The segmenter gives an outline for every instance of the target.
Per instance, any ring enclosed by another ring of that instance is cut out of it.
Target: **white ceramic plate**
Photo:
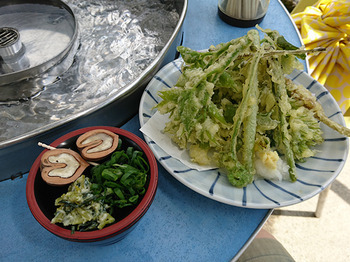
[[[251,184],[244,188],[236,188],[230,185],[225,175],[216,170],[204,171],[200,172],[196,170],[190,169],[178,160],[168,155],[149,138],[145,135],[145,139],[158,160],[170,174],[186,186],[199,193],[205,196],[223,203],[241,207],[266,209],[286,206],[298,203],[310,198],[321,192],[335,179],[342,169],[347,158],[348,150],[348,138],[341,135],[321,123],[325,142],[316,148],[319,152],[315,157],[311,157],[305,163],[297,163],[296,167],[298,180],[294,183],[287,181],[256,180]],[[140,125],[143,126],[152,116],[157,111],[153,107],[162,100],[157,93],[164,88],[171,88],[176,82],[181,73],[181,68],[182,60],[178,59],[164,66],[154,77],[147,86],[141,99],[139,111]],[[318,100],[322,105],[327,116],[340,124],[345,125],[344,119],[339,107],[334,99],[324,87],[304,72],[300,71],[295,71],[289,76],[293,81],[304,86],[314,93]]]

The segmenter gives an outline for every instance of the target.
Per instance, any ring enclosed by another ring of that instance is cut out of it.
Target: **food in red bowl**
[[[112,244],[124,238],[135,226],[151,205],[156,192],[158,181],[158,172],[157,163],[152,152],[143,140],[137,136],[123,129],[113,127],[99,126],[80,129],[69,133],[54,141],[50,146],[52,150],[46,149],[39,155],[32,166],[27,179],[26,192],[28,205],[35,219],[46,229],[57,236],[71,241],[82,242],[96,242],[106,244]],[[103,148],[102,141],[112,139],[107,146],[117,148],[113,151]],[[94,150],[95,146],[101,153],[92,163],[90,156],[96,153]],[[67,183],[63,180],[76,176],[75,181]],[[72,174],[67,175],[66,166],[74,166],[69,169]],[[56,172],[47,175],[52,169]],[[103,213],[95,214],[98,209]],[[120,142],[114,143],[116,138]],[[86,142],[81,142],[83,137]],[[96,218],[90,218],[96,214]],[[84,149],[85,154],[81,154]]]

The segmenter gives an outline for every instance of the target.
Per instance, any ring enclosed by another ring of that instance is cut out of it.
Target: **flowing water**
[[[69,0],[65,1],[72,10],[78,22],[78,38],[79,44],[74,57],[68,62],[70,66],[66,72],[58,77],[54,74],[41,78],[41,83],[49,82],[48,86],[44,84],[41,91],[32,97],[18,101],[0,102],[0,142],[8,140],[46,125],[63,120],[68,116],[75,115],[104,101],[107,97],[111,96],[138,77],[144,70],[154,60],[170,38],[179,19],[179,15],[174,8],[174,1],[166,0],[154,0],[150,1],[142,0],[125,1],[121,0],[101,0],[97,1],[89,0],[84,1]]]

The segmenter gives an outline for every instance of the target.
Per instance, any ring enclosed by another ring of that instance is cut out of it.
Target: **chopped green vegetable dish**
[[[208,51],[198,52],[182,46],[177,47],[184,61],[181,75],[173,88],[160,91],[159,96],[163,99],[156,107],[161,114],[169,114],[169,121],[166,125],[164,130],[180,148],[189,150],[192,161],[202,164],[212,164],[225,169],[229,182],[235,187],[244,187],[252,182],[256,173],[255,162],[257,158],[262,159],[267,166],[276,166],[276,162],[281,155],[287,163],[290,181],[296,181],[295,161],[302,161],[315,154],[314,146],[323,142],[322,133],[318,120],[324,121],[325,117],[312,94],[302,86],[298,86],[284,76],[296,69],[304,69],[298,58],[305,58],[305,52],[323,51],[319,49],[309,51],[297,48],[286,41],[277,31],[260,29],[266,36],[261,40],[258,30],[250,30],[245,36],[218,45],[210,47]],[[328,119],[330,126],[348,136],[350,131]]]
[[[92,175],[92,190],[95,195],[100,195],[99,199],[112,206],[113,207],[121,208],[137,204],[141,197],[146,191],[145,185],[147,180],[147,175],[150,167],[143,157],[143,153],[139,151],[135,150],[130,146],[126,151],[117,151],[113,153],[110,160],[100,165],[93,167],[91,171]]]
[[[83,231],[101,229],[107,225],[115,222],[113,215],[114,212],[118,212],[123,208],[129,206],[135,206],[139,203],[146,191],[146,185],[149,168],[147,161],[143,157],[143,153],[137,150],[132,147],[128,147],[126,151],[118,149],[111,156],[109,160],[101,164],[91,168],[91,179],[83,175],[70,185],[67,193],[56,199],[55,204],[58,207],[54,217],[51,222],[54,223],[61,223],[65,226],[72,226],[72,233],[76,230]]]
[[[76,226],[78,231],[84,231],[94,229],[96,228],[101,229],[107,224],[113,223],[115,220],[106,210],[110,207],[102,201],[97,199],[97,198],[92,192],[90,179],[82,174],[74,183],[70,185],[67,193],[56,199],[55,204],[58,207],[54,217],[51,222],[54,223],[61,223],[65,226],[73,225],[72,231],[74,232]]]

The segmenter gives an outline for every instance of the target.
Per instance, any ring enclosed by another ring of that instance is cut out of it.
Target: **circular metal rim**
[[[72,17],[73,20],[74,32],[71,40],[67,46],[68,47],[55,57],[39,65],[30,68],[15,72],[2,75],[0,75],[0,86],[23,80],[23,79],[32,78],[46,71],[62,60],[72,49],[72,47],[76,41],[78,37],[78,25],[75,16],[73,12],[68,5],[63,2],[59,0],[37,0],[39,1],[31,0],[17,0],[15,1],[11,1],[10,3],[6,3],[0,6],[14,5],[25,4],[39,4],[52,5],[64,8]]]
[[[164,58],[181,29],[184,22],[187,11],[188,5],[188,0],[184,0],[182,10],[179,19],[178,23],[171,36],[169,40],[157,57],[143,72],[141,75],[132,82],[125,86],[118,92],[112,97],[110,97],[103,102],[97,105],[93,106],[86,110],[61,120],[45,126],[46,127],[41,127],[26,133],[26,134],[19,136],[13,138],[0,143],[0,149],[9,146],[13,145],[17,143],[22,142],[28,139],[52,130],[67,123],[94,112],[110,104],[115,101],[115,99],[124,97],[131,93],[134,87],[145,79],[149,73],[156,69],[158,61]]]

